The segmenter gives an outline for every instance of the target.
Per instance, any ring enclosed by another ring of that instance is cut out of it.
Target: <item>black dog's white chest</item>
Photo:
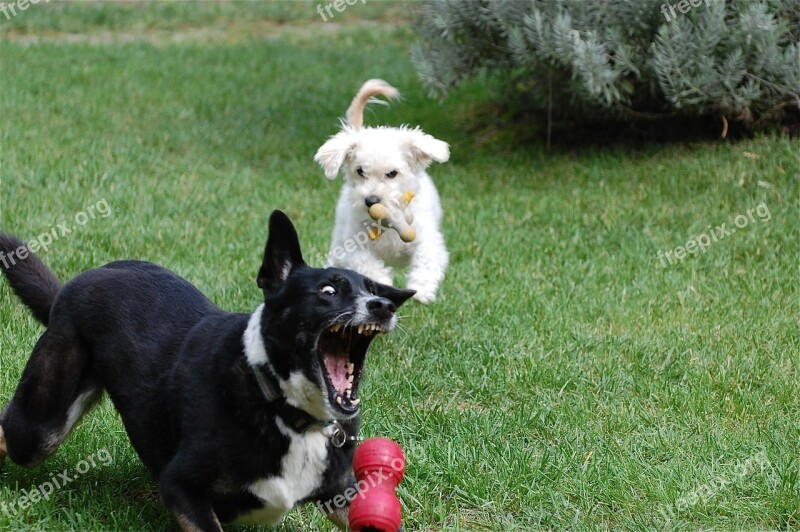
[[[290,431],[279,419],[278,424],[279,429],[290,441],[287,452],[281,459],[280,475],[259,479],[244,488],[263,502],[263,507],[238,516],[236,522],[242,524],[275,524],[299,501],[305,499],[321,487],[325,471],[328,465],[328,444],[330,440],[327,430],[313,430],[300,434]]]

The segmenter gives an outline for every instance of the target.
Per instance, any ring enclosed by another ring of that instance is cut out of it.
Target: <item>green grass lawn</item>
[[[407,530],[791,529],[800,527],[800,295],[797,276],[800,253],[800,145],[777,135],[740,142],[563,151],[547,155],[541,147],[500,141],[508,136],[473,134],[490,122],[492,88],[473,82],[442,102],[428,99],[409,62],[408,5],[372,1],[351,6],[336,21],[323,24],[312,3],[154,4],[146,7],[40,3],[8,21],[0,14],[0,169],[2,206],[0,228],[30,240],[64,223],[77,229],[54,240],[41,257],[63,280],[112,260],[133,257],[163,264],[196,284],[223,309],[250,312],[260,303],[256,280],[270,211],[283,208],[296,223],[307,260],[319,266],[325,261],[340,183],[326,181],[312,154],[332,133],[361,81],[381,76],[404,92],[403,102],[368,112],[369,123],[416,124],[451,144],[452,161],[430,168],[443,200],[451,264],[438,302],[427,307],[412,303],[402,309],[401,330],[374,342],[364,386],[364,436],[384,435],[401,442],[410,463],[400,490]],[[7,461],[0,473],[0,503],[18,505],[0,512],[0,530],[162,530],[174,527],[153,482],[131,448],[117,414],[106,400],[43,465],[27,471]],[[0,285],[0,404],[8,401],[41,329],[2,281]],[[114,463],[90,468],[44,500],[19,509],[20,496],[66,470],[71,472],[102,450]],[[681,261],[674,258],[675,248],[723,223],[734,232]],[[312,507],[293,510],[281,530],[316,530],[328,527]],[[75,215],[105,206],[110,214],[75,224]],[[658,256],[672,250],[673,265]]]

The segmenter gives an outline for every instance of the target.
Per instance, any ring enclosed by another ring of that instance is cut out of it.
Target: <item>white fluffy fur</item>
[[[381,283],[393,284],[393,267],[408,267],[406,287],[416,290],[415,299],[423,303],[434,302],[438,287],[443,280],[449,257],[440,227],[442,211],[439,195],[426,169],[433,162],[446,162],[449,158],[449,145],[425,133],[418,128],[381,126],[361,128],[345,124],[341,130],[318,149],[314,159],[323,167],[326,177],[334,180],[342,169],[345,178],[336,209],[336,218],[328,262],[330,266],[352,269]],[[409,189],[416,194],[410,205],[417,237],[413,242],[404,243],[395,230],[388,230],[379,238],[373,241],[363,238],[369,226],[375,223],[369,216],[365,199],[370,196],[398,199]],[[364,85],[359,95],[371,89],[376,93],[383,94],[382,89],[372,80]],[[385,175],[393,171],[397,172],[396,177],[390,178]],[[356,171],[362,169],[363,177]]]

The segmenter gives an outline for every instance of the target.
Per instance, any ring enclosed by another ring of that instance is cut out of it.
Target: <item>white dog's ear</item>
[[[441,163],[448,161],[450,156],[449,147],[447,143],[437,139],[430,135],[426,134],[419,129],[409,130],[409,152],[412,158],[412,162],[425,168],[433,161]]]
[[[346,131],[342,131],[332,137],[318,149],[313,159],[323,168],[325,175],[328,179],[334,179],[338,176],[339,171],[347,156],[355,146],[356,142],[352,135]]]

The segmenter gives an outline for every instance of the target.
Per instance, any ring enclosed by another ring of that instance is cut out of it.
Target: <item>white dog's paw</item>
[[[392,275],[385,275],[387,274],[371,271],[370,272],[361,274],[367,277],[378,283],[390,286],[394,286],[394,280]]]
[[[421,289],[417,289],[410,285],[408,288],[417,290],[416,294],[412,298],[423,304],[428,304],[434,302],[436,298],[435,289],[434,291]]]

